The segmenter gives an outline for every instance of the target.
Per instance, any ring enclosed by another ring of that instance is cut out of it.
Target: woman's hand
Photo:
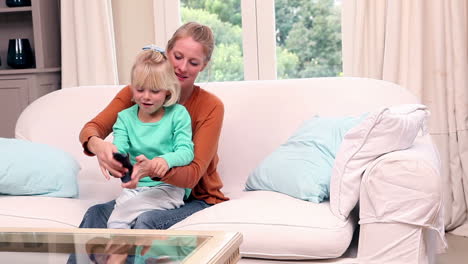
[[[155,159],[149,160],[145,155],[140,155],[135,158],[136,162],[133,167],[133,172],[131,177],[131,181],[122,184],[122,187],[131,189],[136,188],[139,180],[144,177],[148,176],[157,177],[161,177],[165,175],[169,168],[167,163],[165,159],[159,157],[153,158]]]
[[[94,136],[89,139],[88,144],[88,148],[91,152],[95,154],[98,160],[101,171],[104,176],[109,180],[111,175],[117,178],[123,177],[121,176],[128,170],[123,167],[121,163],[117,161],[113,158],[113,153],[118,151],[115,145],[100,138]]]

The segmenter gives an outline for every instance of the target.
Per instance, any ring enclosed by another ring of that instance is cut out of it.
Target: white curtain
[[[62,80],[62,88],[85,85],[118,84],[118,77],[115,42],[113,25],[111,0],[61,0],[61,12]]]
[[[344,75],[375,78],[397,83],[407,88],[420,97],[422,101],[431,110],[430,132],[440,152],[442,161],[444,183],[445,226],[447,230],[455,234],[468,236],[468,219],[467,212],[468,190],[468,23],[468,7],[467,0],[344,0],[342,7],[343,61]]]

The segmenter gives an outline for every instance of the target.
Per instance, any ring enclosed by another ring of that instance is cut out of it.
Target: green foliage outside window
[[[342,71],[341,48],[341,37],[340,6],[335,4],[335,0],[275,0],[277,54],[277,75],[279,79],[332,76],[340,76]],[[228,81],[243,80],[242,28],[241,19],[240,0],[182,0],[182,22],[195,21],[208,25],[212,28],[215,34],[216,46],[210,65],[198,78],[197,82],[216,81]]]

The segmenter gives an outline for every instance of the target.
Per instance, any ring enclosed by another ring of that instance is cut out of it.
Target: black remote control
[[[125,183],[131,180],[132,170],[133,172],[133,166],[130,161],[129,156],[128,154],[123,154],[116,152],[118,153],[113,153],[113,155],[114,159],[120,162],[123,166],[123,167],[128,169],[128,173],[127,171],[124,176],[121,177],[121,181],[124,183]]]

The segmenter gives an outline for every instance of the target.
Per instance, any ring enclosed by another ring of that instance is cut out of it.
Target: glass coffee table
[[[235,232],[207,231],[168,230],[84,229],[10,228],[0,228],[0,263],[7,263],[98,263],[192,263],[236,263],[240,259],[239,248],[242,241],[242,234]]]

